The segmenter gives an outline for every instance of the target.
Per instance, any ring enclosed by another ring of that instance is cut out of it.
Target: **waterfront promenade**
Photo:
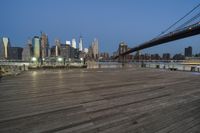
[[[5,133],[9,132],[13,133],[48,132],[71,133],[75,132],[96,133],[163,133],[171,132],[174,133],[200,133],[200,73],[171,71],[158,69],[138,68],[122,68],[120,69],[82,69],[60,70],[42,70],[25,72],[20,75],[13,77],[6,77],[0,81],[0,132]]]

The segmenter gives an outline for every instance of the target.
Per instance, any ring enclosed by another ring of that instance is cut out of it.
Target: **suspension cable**
[[[186,26],[192,22],[200,17],[200,12],[193,17],[184,23],[180,26],[175,29],[178,30]]]
[[[162,33],[158,35],[158,37],[165,33],[173,27],[178,23],[188,16],[189,15],[195,10],[199,7],[200,7],[200,3],[196,6],[182,17],[177,21],[171,25],[165,30],[162,32],[160,32]]]

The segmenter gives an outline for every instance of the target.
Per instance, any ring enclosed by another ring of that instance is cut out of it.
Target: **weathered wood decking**
[[[118,69],[74,70],[62,71],[58,70],[50,71],[42,71],[28,72],[18,76],[4,79],[0,82],[0,133],[9,132],[13,133],[17,132],[22,133],[37,132],[58,132],[63,133],[74,132],[97,133],[95,132],[110,133],[108,132],[117,133],[169,133],[200,133],[200,75],[192,73],[176,72],[146,69],[137,69],[132,68],[128,69]]]

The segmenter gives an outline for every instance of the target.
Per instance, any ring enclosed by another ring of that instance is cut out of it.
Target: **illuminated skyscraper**
[[[3,37],[3,40],[4,50],[6,60],[8,57],[8,51],[9,43],[9,39],[7,37]]]
[[[0,58],[4,59],[8,59],[9,57],[10,43],[9,38],[5,37],[4,36],[0,42]]]
[[[40,37],[36,36],[35,36],[32,41],[33,47],[33,48],[34,53],[33,51],[34,54],[32,55],[38,59],[41,58],[41,42]]]
[[[60,54],[60,44],[61,46],[60,40],[56,39],[55,42],[56,47],[55,48],[55,56],[59,56]]]
[[[72,40],[72,47],[76,49],[76,39],[74,37]]]
[[[79,51],[83,51],[83,40],[82,36],[80,36],[79,43]]]

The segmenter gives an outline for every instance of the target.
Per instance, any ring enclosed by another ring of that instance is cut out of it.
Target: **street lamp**
[[[60,56],[58,59],[59,62],[62,62],[63,60]]]
[[[36,60],[37,62],[37,58],[36,57],[32,57],[31,61],[35,62]]]

